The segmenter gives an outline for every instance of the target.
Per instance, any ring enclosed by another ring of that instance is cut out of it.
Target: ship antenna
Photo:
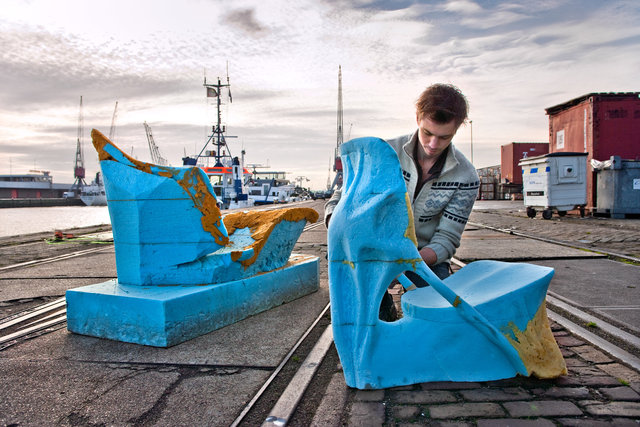
[[[225,135],[226,130],[226,126],[222,125],[221,111],[222,97],[222,90],[225,89],[229,92],[229,99],[231,100],[229,77],[227,75],[227,83],[223,84],[219,76],[217,80],[217,84],[207,83],[204,84],[207,92],[207,97],[212,97],[216,99],[217,118],[216,123],[212,128],[212,132],[207,141],[196,158],[200,158],[210,141],[216,146],[216,150],[213,156],[215,159],[215,167],[222,166],[222,158],[227,157],[233,158],[228,146],[226,143],[226,138],[235,138],[232,136],[230,137]],[[228,156],[222,149],[224,146],[228,152]]]
[[[229,65],[227,60],[226,65],[227,82],[228,94],[228,95],[230,102],[231,104],[232,102],[232,97],[230,89],[229,69]]]

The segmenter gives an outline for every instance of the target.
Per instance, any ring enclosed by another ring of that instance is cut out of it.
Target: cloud
[[[52,34],[42,29],[22,31],[17,30],[0,32],[0,44],[13,47],[0,53],[0,74],[3,84],[0,88],[0,98],[4,106],[11,106],[12,111],[28,111],[35,106],[54,105],[62,98],[76,98],[81,94],[89,95],[95,101],[101,102],[127,98],[134,99],[146,94],[154,93],[158,96],[178,93],[184,89],[184,79],[172,72],[152,71],[153,67],[148,65],[144,69],[135,65],[135,58],[125,57],[114,49],[105,49],[101,46],[92,46],[80,39],[75,39],[59,34]]]
[[[450,0],[444,5],[443,9],[449,12],[465,15],[475,14],[479,12],[483,11],[482,7],[476,3],[472,1],[468,0]]]
[[[225,16],[224,20],[228,22],[233,26],[238,28],[249,34],[255,36],[259,35],[268,29],[257,21],[255,14],[255,10],[247,8],[248,9],[238,9],[228,12]]]

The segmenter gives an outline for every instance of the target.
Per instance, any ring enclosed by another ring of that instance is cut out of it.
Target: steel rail
[[[0,267],[0,272],[16,268],[39,265],[49,263],[60,261],[88,254],[107,250],[107,249],[111,250],[113,246],[106,246],[108,247],[93,248],[69,253],[47,258],[35,260],[24,262],[2,267]]]
[[[276,426],[280,427],[288,424],[304,393],[307,389],[333,342],[333,332],[332,325],[328,325],[319,339],[278,400],[269,413],[262,425],[264,427]]]
[[[562,326],[575,335],[584,339],[614,357],[620,360],[635,370],[640,371],[640,358],[635,356],[595,334],[585,329],[552,310],[548,309],[547,312],[549,318]]]
[[[61,309],[45,316],[37,320],[35,320],[26,324],[25,327],[32,327],[47,321],[58,316],[62,316],[62,315],[66,316],[67,311],[66,306]]]
[[[50,302],[36,307],[32,309],[23,311],[7,318],[0,320],[0,330],[22,323],[28,320],[41,315],[49,312],[52,310],[57,309],[66,305],[66,301],[65,298],[61,298]]]
[[[4,336],[0,338],[0,345],[6,343],[15,339],[18,339],[37,331],[39,331],[61,323],[66,322],[66,308],[64,314],[58,317],[52,319],[45,322],[39,322],[32,326]]]
[[[235,427],[239,425],[266,390],[271,384],[302,343],[319,322],[326,313],[330,307],[330,302],[325,307],[305,332],[298,340],[269,377],[249,402],[230,426]]]
[[[314,229],[325,224],[324,223],[323,221],[318,221],[318,222],[311,224],[307,225],[303,230],[304,231],[308,231],[312,229]]]
[[[562,300],[560,296],[552,292],[548,292],[546,300],[550,305],[562,310],[579,319],[585,324],[594,324],[599,329],[606,333],[611,335],[640,350],[640,338],[617,327],[607,322],[601,318],[583,311],[575,304],[571,304]]]

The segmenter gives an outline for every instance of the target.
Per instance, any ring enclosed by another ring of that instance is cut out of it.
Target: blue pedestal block
[[[292,255],[284,267],[239,280],[210,285],[160,286],[123,285],[114,280],[66,291],[68,330],[75,333],[116,340],[159,347],[169,347],[220,328],[266,310],[301,297],[317,290],[319,284],[318,257],[304,255]]]

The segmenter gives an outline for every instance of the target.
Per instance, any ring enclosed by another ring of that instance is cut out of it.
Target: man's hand
[[[437,261],[437,257],[436,253],[432,249],[427,247],[423,247],[419,252],[422,258],[428,266],[434,265]]]

